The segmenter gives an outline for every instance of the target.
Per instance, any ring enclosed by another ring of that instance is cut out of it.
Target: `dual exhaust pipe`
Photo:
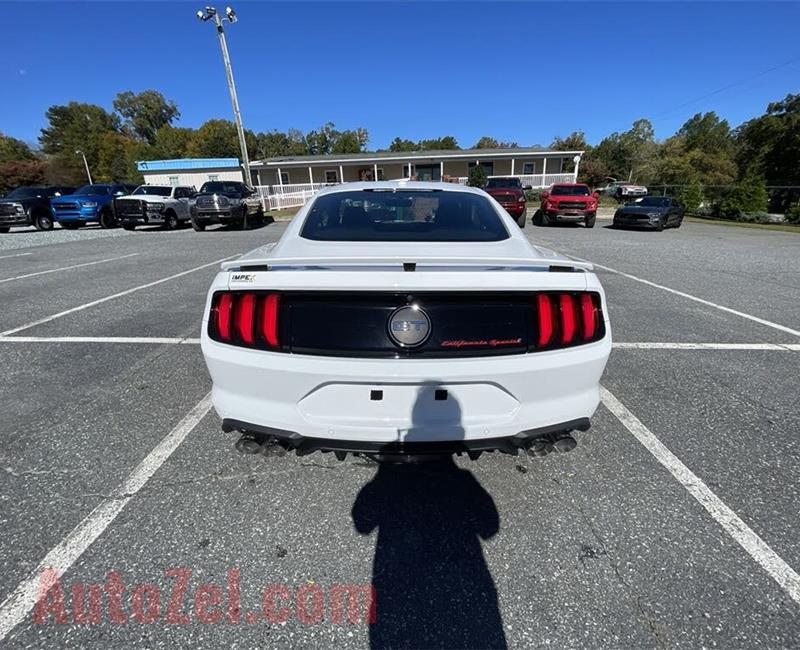
[[[251,455],[261,454],[265,456],[283,457],[293,448],[288,441],[270,435],[248,432],[244,432],[235,444],[235,448],[240,454]],[[566,453],[574,450],[577,446],[577,441],[568,430],[542,436],[526,441],[521,448],[531,457],[544,457],[553,452]],[[442,455],[410,456],[353,453],[357,456],[370,456],[377,460],[385,460],[397,462],[412,462],[439,457]],[[485,452],[481,451],[466,450],[454,452],[459,456],[465,453],[471,460],[477,460]],[[342,461],[352,452],[333,450],[336,460]],[[294,450],[300,455],[304,455],[312,451],[298,448]],[[512,450],[499,449],[507,453],[516,453],[516,449]]]

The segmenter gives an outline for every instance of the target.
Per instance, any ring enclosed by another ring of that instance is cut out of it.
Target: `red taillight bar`
[[[280,296],[277,294],[268,294],[261,302],[261,312],[260,323],[262,336],[268,345],[272,347],[279,347],[278,328],[278,313],[280,301]]]
[[[574,303],[572,295],[568,294],[560,294],[559,299],[561,322],[561,344],[567,344],[571,343],[575,334],[576,326]]]
[[[593,341],[603,337],[602,318],[599,294],[587,292],[557,292],[547,293],[543,292],[536,295],[537,323],[534,349],[555,349]]]
[[[548,345],[552,336],[553,331],[552,312],[551,303],[549,295],[542,293],[537,295],[538,309],[538,347],[543,347]]]
[[[213,296],[209,329],[209,334],[214,339],[226,343],[250,346],[276,348],[280,348],[279,326],[279,315],[280,295],[273,293],[262,294],[247,292],[219,292]]]

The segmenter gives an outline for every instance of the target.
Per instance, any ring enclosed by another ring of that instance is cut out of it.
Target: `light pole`
[[[88,179],[90,185],[93,183],[90,171],[86,157],[82,150],[76,150],[75,153],[80,154],[83,160]]]
[[[227,20],[231,24],[237,21],[237,17],[232,7],[226,7],[224,19],[214,7],[206,6],[204,10],[199,10],[196,15],[198,19],[204,22],[214,20],[221,48],[234,115],[240,146],[243,165],[244,178],[247,185],[252,187],[252,180],[249,161],[240,111],[234,81],[223,25],[223,20]]]

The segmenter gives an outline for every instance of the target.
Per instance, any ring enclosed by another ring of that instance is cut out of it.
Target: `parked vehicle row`
[[[208,224],[217,223],[242,228],[263,222],[264,216],[263,206],[257,192],[243,183],[234,181],[210,181],[203,184],[198,193],[194,187],[180,186],[133,185],[116,183],[96,183],[77,188],[58,186],[17,188],[0,200],[0,233],[8,233],[12,226],[33,226],[40,230],[52,230],[55,223],[66,229],[76,229],[91,223],[97,223],[103,228],[121,227],[132,231],[139,225],[160,225],[167,229],[174,229],[189,222],[196,231],[203,231]]]
[[[592,191],[588,185],[581,183],[557,183],[540,193],[540,206],[533,216],[533,225],[546,226],[561,222],[583,223],[588,229],[595,226],[600,195],[600,191]],[[627,199],[624,205],[616,210],[613,222],[614,228],[633,227],[660,230],[671,227],[681,227],[686,208],[672,197],[632,196]],[[531,187],[523,187],[519,179],[514,177],[496,177],[489,180],[484,188],[517,222],[520,227],[524,227],[527,209],[525,191]]]

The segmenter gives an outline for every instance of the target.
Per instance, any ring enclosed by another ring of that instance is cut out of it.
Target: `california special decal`
[[[231,283],[237,282],[240,283],[252,283],[255,281],[256,273],[243,273],[239,272],[232,274],[230,279]]]
[[[449,339],[441,342],[441,347],[453,348],[472,347],[493,347],[513,345],[518,345],[522,343],[522,338],[518,338],[498,339]]]

